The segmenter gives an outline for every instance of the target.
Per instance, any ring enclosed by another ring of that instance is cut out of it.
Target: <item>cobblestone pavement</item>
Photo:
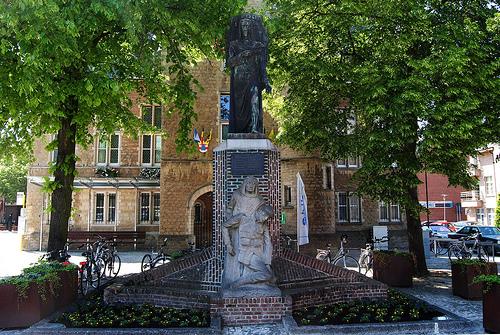
[[[406,293],[415,296],[432,304],[474,322],[474,327],[462,330],[464,334],[480,334],[484,332],[481,324],[482,320],[482,308],[481,301],[468,301],[452,295],[451,290],[451,272],[448,257],[432,257],[427,260],[427,265],[431,272],[430,276],[424,279],[414,278],[414,287],[400,290]],[[44,253],[40,252],[24,252],[19,250],[20,242],[17,233],[0,231],[0,277],[11,276],[20,273],[23,268],[36,261]],[[281,324],[234,327],[224,327],[222,334],[227,335],[284,335],[288,333]],[[119,252],[122,262],[121,275],[133,273],[140,271],[140,263],[145,252]],[[22,330],[0,331],[2,335],[29,334],[31,329]],[[72,256],[70,260],[76,264],[83,259],[80,252],[71,252]],[[371,335],[370,328],[359,335]],[[107,330],[102,334],[113,334],[113,330]],[[500,256],[495,259],[500,269]],[[434,334],[445,334],[436,330]]]

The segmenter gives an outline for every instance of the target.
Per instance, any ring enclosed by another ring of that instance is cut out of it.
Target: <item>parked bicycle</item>
[[[62,263],[68,261],[71,256],[68,252],[69,247],[69,243],[66,243],[63,249],[59,250],[55,250],[45,253],[47,254],[42,255],[41,260],[45,260],[51,262],[58,262]]]
[[[87,259],[84,261],[79,263],[79,290],[82,295],[86,295],[88,293],[93,289],[97,289],[100,287],[101,277],[102,272],[101,268],[97,262],[93,251],[92,250],[92,244],[88,243],[84,244],[77,249],[81,249],[85,245],[87,250],[81,254]]]
[[[100,247],[99,253],[96,254],[96,261],[100,265],[102,273],[101,272],[102,277],[107,277],[108,279],[112,279],[116,278],[120,270],[121,266],[121,259],[117,252],[116,248],[117,244],[114,242],[108,242],[104,241]]]
[[[361,249],[361,253],[359,259],[360,272],[366,275],[370,271],[372,270],[373,266],[373,251],[379,249],[378,246],[382,243],[388,242],[389,240],[388,236],[384,236],[380,238],[375,238],[366,243],[365,249]]]
[[[474,253],[476,254],[478,259],[488,262],[489,258],[487,251],[480,245],[480,234],[475,234],[469,237],[461,238],[458,242],[454,243],[450,243],[448,250],[448,255],[450,262],[454,256],[457,259],[469,259],[473,257]],[[472,246],[471,245],[470,241],[473,241]]]
[[[152,269],[158,265],[162,265],[167,263],[172,260],[171,256],[166,253],[167,242],[167,238],[165,238],[161,247],[158,252],[150,251],[152,252],[147,254],[142,258],[141,265],[141,272],[148,271],[146,270]]]
[[[348,239],[347,235],[341,235],[340,247],[337,253],[333,255],[331,248],[331,244],[327,244],[327,249],[317,249],[316,259],[322,260],[332,264],[338,266],[346,268],[360,272],[360,266],[357,260],[353,257],[348,254],[348,250],[344,247],[348,243]]]

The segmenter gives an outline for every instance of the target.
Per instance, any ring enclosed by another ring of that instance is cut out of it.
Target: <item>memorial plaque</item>
[[[264,175],[264,153],[235,153],[231,155],[231,163],[232,175],[244,176],[253,175]]]

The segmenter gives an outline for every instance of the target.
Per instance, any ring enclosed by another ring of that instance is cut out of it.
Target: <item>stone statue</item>
[[[230,110],[229,133],[263,133],[262,100],[262,90],[266,89],[268,93],[272,91],[267,77],[266,68],[268,53],[268,38],[260,16],[252,14],[243,14],[232,18],[230,28],[227,35],[226,48],[226,62],[231,70],[230,93]]]
[[[258,192],[258,180],[254,177],[248,177],[234,193],[227,207],[226,219],[222,228],[223,239],[227,249],[224,272],[224,285],[234,289],[243,286],[251,284],[273,284],[275,280],[270,266],[272,258],[272,248],[269,230],[266,220],[272,215],[273,210],[271,206],[267,204]]]

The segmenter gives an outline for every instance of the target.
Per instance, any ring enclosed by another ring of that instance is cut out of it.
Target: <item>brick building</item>
[[[154,245],[159,237],[168,236],[170,248],[186,248],[188,241],[193,241],[199,246],[209,245],[211,241],[212,209],[212,149],[222,142],[227,134],[229,78],[221,69],[221,64],[201,62],[193,71],[205,90],[198,92],[195,108],[198,118],[194,126],[200,133],[204,129],[206,135],[212,130],[212,139],[207,153],[176,153],[174,143],[174,136],[164,137],[154,133],[140,134],[136,140],[118,130],[108,138],[101,138],[95,133],[93,145],[86,148],[77,147],[78,163],[73,204],[74,210],[69,226],[71,230],[109,231],[113,230],[146,231],[149,244]],[[284,233],[294,236],[296,232],[296,175],[299,171],[304,181],[307,195],[310,225],[310,244],[303,247],[304,252],[315,253],[316,247],[323,247],[328,243],[337,244],[340,234],[347,233],[351,240],[350,247],[361,248],[374,225],[387,225],[392,244],[401,248],[406,248],[406,226],[403,213],[397,204],[386,204],[360,197],[353,193],[357,188],[351,181],[351,176],[361,163],[356,157],[334,162],[325,162],[315,156],[310,156],[285,148],[281,148],[281,172],[282,208],[286,222],[282,227]],[[44,149],[50,138],[37,139],[34,154],[36,159],[29,171],[27,194],[27,224],[22,236],[22,247],[26,250],[43,249],[47,243],[49,215],[45,209],[49,201],[49,196],[42,192],[43,177],[48,175],[48,164],[55,154]],[[161,106],[135,104],[132,111],[148,123],[164,128],[169,134],[174,134],[177,126],[177,117],[167,118],[161,114]],[[277,127],[267,113],[264,117],[264,126],[266,134],[277,131]]]
[[[444,175],[428,173],[426,178],[425,173],[420,173],[418,176],[422,183],[418,187],[418,198],[420,203],[423,207],[427,207],[427,201],[429,205],[429,220],[445,220],[451,222],[461,221],[467,219],[465,211],[461,203],[461,193],[465,191],[465,189],[461,187],[455,187],[449,186],[448,178]],[[422,212],[420,216],[421,221],[427,221],[427,212]]]

